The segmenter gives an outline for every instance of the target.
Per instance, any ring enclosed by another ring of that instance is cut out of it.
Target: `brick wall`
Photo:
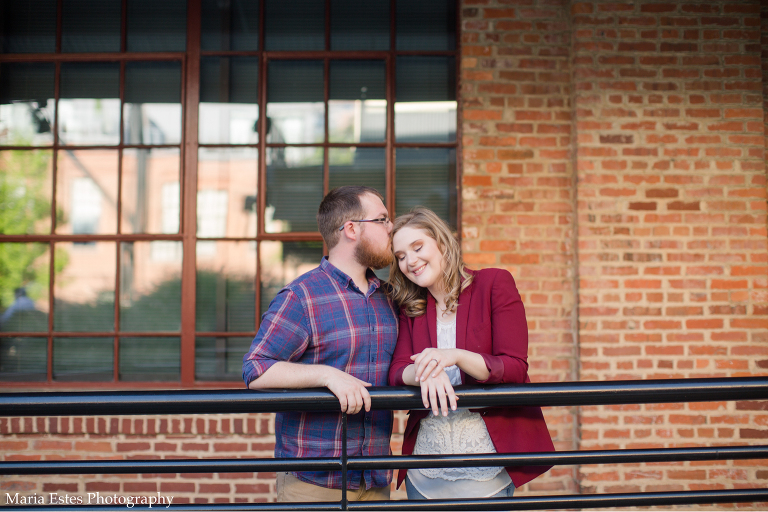
[[[767,374],[768,368],[768,236],[766,232],[766,133],[768,106],[768,1],[752,0],[464,0],[460,7],[462,19],[461,103],[463,139],[462,232],[466,259],[473,267],[505,267],[513,273],[526,305],[530,334],[530,373],[534,381],[716,377]],[[38,458],[151,458],[269,456],[275,438],[269,415],[195,417],[0,419],[0,450],[6,460]],[[760,444],[768,437],[768,414],[764,403],[716,403],[546,409],[545,414],[558,449],[580,449]],[[765,461],[716,462],[556,468],[520,490],[520,494],[548,494],[765,487],[768,474]],[[182,501],[256,501],[274,498],[273,474],[3,477],[0,492],[70,492],[167,493]],[[392,446],[398,453],[402,436],[395,435]],[[402,432],[404,415],[396,418],[396,430]]]
[[[579,1],[572,4],[574,102],[577,136],[580,361],[582,380],[719,377],[761,374],[757,356],[766,355],[768,268],[766,264],[766,201],[760,44],[760,6],[758,1],[632,2]],[[767,415],[744,404],[714,403],[583,408],[581,419],[581,449],[628,448],[755,443],[768,436],[764,427]],[[763,486],[757,475],[760,464],[744,461],[640,465],[635,467],[595,466],[581,468],[580,483],[586,492],[630,492]]]
[[[525,304],[530,334],[529,355],[530,375],[534,382],[577,380],[575,252],[575,195],[572,150],[572,105],[570,16],[564,2],[558,0],[520,1],[465,0],[462,9],[462,64],[461,83],[463,126],[463,246],[466,263],[476,267],[502,267],[511,271]],[[576,449],[576,411],[560,408],[544,411],[557,450]],[[555,468],[517,492],[576,492],[576,475],[572,466]]]

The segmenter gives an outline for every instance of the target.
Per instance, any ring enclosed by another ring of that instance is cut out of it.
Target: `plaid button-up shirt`
[[[320,266],[301,276],[280,291],[263,317],[259,330],[243,360],[243,376],[247,385],[278,361],[332,366],[375,386],[386,386],[389,367],[397,336],[397,313],[374,274],[368,270],[369,289],[366,294],[359,290],[352,279],[323,258]],[[330,412],[283,412],[276,415],[276,435],[275,456],[283,458],[341,457],[341,413]],[[392,411],[373,410],[366,413],[364,409],[356,415],[348,415],[347,446],[349,456],[389,456],[393,419]],[[348,471],[348,489],[358,489],[362,479],[366,489],[389,486],[392,476],[391,470]],[[295,476],[304,481],[328,488],[341,489],[341,472],[293,472]]]

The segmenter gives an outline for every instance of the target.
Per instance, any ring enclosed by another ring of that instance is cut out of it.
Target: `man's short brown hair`
[[[359,185],[338,187],[330,191],[323,199],[318,210],[317,219],[319,230],[329,250],[339,243],[340,235],[339,229],[346,221],[362,219],[366,213],[359,198],[366,194],[372,194],[383,201],[383,197],[375,188]]]

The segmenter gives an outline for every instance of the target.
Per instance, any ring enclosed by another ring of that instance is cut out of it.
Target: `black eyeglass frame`
[[[382,224],[386,224],[392,221],[389,217],[382,217],[380,218],[372,219],[352,220],[346,221],[338,230],[338,231],[342,231],[343,230],[346,223],[347,222],[373,222]]]

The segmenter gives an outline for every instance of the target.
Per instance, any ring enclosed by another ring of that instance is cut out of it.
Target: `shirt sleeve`
[[[388,379],[389,386],[401,386],[405,384],[402,377],[405,368],[412,363],[410,356],[414,354],[413,339],[411,328],[412,323],[402,309],[401,309],[399,320],[398,338],[389,370]]]
[[[283,289],[272,302],[268,310],[264,315],[259,329],[248,351],[243,358],[243,378],[247,386],[265,372],[274,364],[279,361],[294,362],[301,358],[308,346],[310,332],[304,307],[295,292],[289,289]]]

